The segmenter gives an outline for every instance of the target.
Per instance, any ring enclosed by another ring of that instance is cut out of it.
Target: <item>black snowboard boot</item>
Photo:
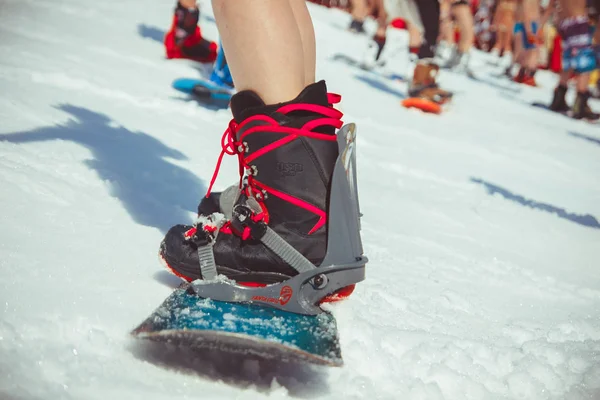
[[[554,91],[553,100],[549,107],[550,110],[563,113],[569,111],[570,108],[566,102],[565,97],[567,90],[567,85],[559,85]]]
[[[577,96],[572,109],[573,114],[573,118],[578,119],[583,119],[591,121],[596,121],[600,118],[599,114],[592,111],[588,104],[588,100],[590,97],[590,93],[586,91],[587,92],[582,93],[578,92]]]
[[[234,118],[225,133],[223,153],[237,155],[243,180],[240,188],[232,187],[223,193],[209,196],[200,204],[198,220],[194,226],[178,225],[170,229],[160,246],[160,255],[172,272],[189,281],[202,278],[198,249],[211,242],[218,273],[242,283],[270,284],[288,279],[298,273],[261,242],[255,239],[248,226],[241,226],[232,219],[233,207],[249,205],[253,212],[246,219],[252,223],[264,223],[315,265],[319,265],[325,255],[327,247],[328,207],[330,183],[338,152],[335,131],[342,126],[341,113],[330,105],[335,100],[327,94],[326,84],[322,81],[309,86],[295,99],[287,103],[266,106],[255,92],[243,91],[233,96],[231,103]],[[224,195],[231,199],[223,202]]]
[[[350,31],[354,33],[365,33],[364,24],[364,23],[365,22],[354,19],[353,19],[350,24],[349,29],[348,27],[349,31]]]

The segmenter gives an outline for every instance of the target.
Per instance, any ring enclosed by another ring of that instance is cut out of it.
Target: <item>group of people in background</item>
[[[488,52],[493,56],[494,63],[514,82],[536,87],[535,73],[539,68],[549,68],[560,74],[560,80],[549,107],[552,111],[572,113],[575,118],[598,119],[598,115],[589,108],[588,99],[593,95],[600,96],[598,73],[600,53],[600,30],[595,30],[600,10],[600,0],[326,0],[310,0],[326,6],[345,9],[352,15],[349,30],[358,34],[365,34],[364,23],[367,18],[372,18],[378,23],[364,58],[365,64],[373,66],[378,63],[388,40],[387,32],[390,26],[407,30],[409,37],[409,54],[415,66],[408,95],[443,104],[453,97],[451,93],[440,88],[435,79],[440,68],[471,74],[471,54],[473,47]],[[180,0],[177,4],[172,26],[165,39],[167,58],[190,58],[203,62],[216,61],[219,45],[202,37],[198,25],[198,10],[195,0]],[[574,81],[577,92],[576,99],[571,107],[566,103],[565,96],[569,81]],[[222,55],[212,78],[217,79],[226,65]],[[226,84],[233,85],[229,77]]]
[[[596,0],[383,0],[351,0],[345,1],[313,0],[324,5],[348,9],[352,16],[349,30],[358,33],[364,33],[363,24],[366,18],[373,17],[378,23],[378,28],[372,39],[376,59],[381,54],[386,42],[386,27],[392,21],[401,19],[409,34],[410,53],[419,55],[411,87],[414,94],[419,94],[421,72],[419,66],[423,63],[460,72],[471,73],[470,52],[475,47],[492,55],[495,63],[515,82],[536,87],[535,74],[539,68],[551,69],[560,74],[560,82],[555,91],[549,108],[554,111],[571,114],[574,118],[598,119],[598,115],[589,108],[588,100],[592,94],[600,95],[600,83],[598,71],[600,54],[600,30],[596,30],[600,9],[600,1]],[[564,100],[569,81],[573,81],[577,92],[576,99],[570,108]],[[435,49],[433,56],[428,49]]]

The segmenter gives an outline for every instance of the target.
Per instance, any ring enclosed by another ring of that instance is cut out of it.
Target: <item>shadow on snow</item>
[[[402,99],[406,98],[406,93],[403,92],[392,87],[380,79],[366,75],[356,75],[355,78],[360,81],[378,90],[392,95]]]
[[[589,214],[581,215],[567,212],[565,209],[526,198],[520,195],[515,194],[504,188],[478,178],[471,178],[470,181],[484,186],[490,195],[498,194],[507,199],[527,207],[544,211],[556,215],[561,218],[571,221],[584,226],[593,228],[600,229],[600,223],[595,217]]]
[[[506,80],[507,84],[503,84],[497,80],[499,80],[500,76],[494,80],[488,79],[481,77],[475,76],[471,74],[466,74],[467,78],[472,81],[484,84],[494,89],[498,89],[501,93],[505,92],[515,94],[521,93],[521,89],[520,85],[510,80]]]
[[[192,94],[182,94],[178,96],[171,96],[170,99],[181,101],[187,103],[195,103],[199,106],[209,110],[215,111],[227,109],[229,108],[229,102],[225,101],[218,101],[207,99],[200,98]]]
[[[164,42],[165,31],[157,27],[144,24],[138,24],[137,29],[138,33],[141,37],[155,41],[161,44]]]
[[[17,132],[0,135],[0,140],[15,143],[28,143],[55,140],[65,140],[84,146],[92,152],[93,158],[83,162],[97,173],[99,178],[109,185],[111,195],[119,199],[134,221],[142,225],[156,228],[164,232],[174,224],[189,222],[191,212],[195,212],[198,201],[205,190],[203,182],[188,170],[171,163],[167,159],[186,160],[186,156],[179,151],[168,147],[154,137],[142,132],[133,132],[117,125],[108,116],[84,108],[66,104],[55,106],[70,115],[71,119],[67,122],[24,132]]]
[[[356,59],[346,54],[341,53],[337,53],[331,56],[329,60],[335,62],[344,64],[348,66],[371,74],[379,77],[386,80],[393,81],[405,82],[409,79],[405,76],[400,74],[394,73],[387,71],[383,73],[376,68],[370,68],[366,67],[363,63]]]
[[[600,146],[600,139],[589,136],[575,132],[568,132],[569,135],[577,138],[586,140],[590,142]]]
[[[132,340],[128,348],[135,358],[181,373],[198,376],[212,382],[220,382],[245,389],[250,388],[262,393],[268,393],[276,389],[280,386],[286,388],[290,396],[301,398],[313,398],[321,396],[329,391],[326,379],[326,367],[320,367],[301,364],[255,358],[247,355],[222,352],[215,349],[193,349],[178,347],[172,344],[156,342],[145,340]]]

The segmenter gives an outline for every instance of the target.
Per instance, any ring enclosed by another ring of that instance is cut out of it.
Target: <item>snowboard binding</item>
[[[320,265],[314,265],[268,226],[251,218],[253,204],[248,202],[234,208],[231,220],[236,229],[248,231],[254,239],[259,240],[296,270],[298,274],[282,282],[262,287],[246,287],[217,274],[210,236],[197,248],[203,279],[187,283],[175,291],[143,322],[131,332],[134,337],[160,342],[166,342],[183,347],[209,349],[265,359],[333,366],[341,366],[343,362],[335,317],[318,306],[324,299],[342,289],[364,280],[367,259],[364,255],[360,235],[360,217],[356,178],[355,137],[356,131],[354,123],[343,127],[337,134],[339,154],[334,168],[330,191],[327,252]]]
[[[233,281],[219,278],[210,245],[198,246],[198,251],[203,279],[192,282],[188,288],[188,293],[213,300],[236,303],[251,303],[269,306],[278,309],[304,315],[316,315],[324,311],[317,305],[323,299],[339,290],[364,280],[367,259],[364,255],[360,235],[360,216],[356,186],[355,125],[351,124],[342,128],[338,134],[339,155],[333,172],[329,210],[329,225],[326,257],[319,266],[313,264],[262,221],[256,222],[252,220],[253,204],[237,205],[233,210],[232,226],[239,231],[247,231],[253,239],[260,241],[297,271],[297,275],[283,282],[262,287],[250,287],[239,285]]]

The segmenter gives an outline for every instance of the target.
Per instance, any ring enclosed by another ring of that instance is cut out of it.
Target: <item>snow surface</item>
[[[127,333],[157,307],[179,282],[157,264],[157,248],[163,234],[173,224],[193,220],[195,208],[212,174],[230,111],[203,107],[170,89],[175,77],[198,77],[204,70],[191,62],[164,60],[160,41],[171,20],[173,1],[110,0],[87,2],[71,0],[0,0],[0,221],[0,399],[252,399],[289,397],[335,399],[600,399],[600,132],[597,127],[527,106],[530,101],[549,101],[556,77],[541,72],[539,88],[524,88],[494,77],[486,55],[477,55],[479,82],[447,71],[441,74],[442,85],[457,92],[451,111],[436,117],[400,107],[407,85],[349,65],[343,59],[360,57],[367,38],[346,33],[347,14],[310,5],[318,37],[318,76],[327,79],[330,90],[344,95],[345,121],[358,123],[358,167],[368,278],[348,301],[332,306],[340,328],[345,367],[338,369],[301,367],[164,348],[159,350],[135,343]],[[237,178],[235,158],[225,161],[216,189],[223,189]],[[201,23],[206,37],[217,38],[209,3],[205,1]],[[405,53],[398,52],[392,56],[399,74],[406,74]]]

